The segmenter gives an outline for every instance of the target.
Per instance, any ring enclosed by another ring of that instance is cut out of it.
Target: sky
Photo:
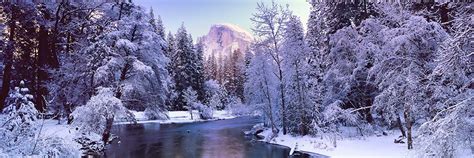
[[[147,11],[152,7],[156,16],[160,15],[162,19],[167,33],[170,31],[174,32],[180,27],[183,22],[186,28],[192,35],[194,39],[206,35],[213,24],[228,23],[236,25],[248,31],[253,34],[251,30],[253,24],[250,19],[255,11],[258,2],[271,3],[271,0],[133,0],[133,2],[144,7]],[[283,5],[288,4],[293,13],[301,18],[301,19],[305,27],[309,15],[310,5],[306,0],[275,0],[275,2]]]

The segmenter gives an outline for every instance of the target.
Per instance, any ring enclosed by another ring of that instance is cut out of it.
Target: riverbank
[[[72,126],[68,125],[65,121],[58,122],[58,120],[48,119],[46,120],[41,120],[38,122],[41,130],[37,137],[38,140],[54,140],[57,146],[61,146],[60,150],[67,150],[70,155],[68,156],[77,157],[82,156],[81,149],[82,145],[75,141],[81,135],[77,129]],[[137,119],[139,124],[146,123],[158,123],[162,124],[185,123],[200,122],[207,121],[211,121],[236,118],[228,112],[226,111],[214,111],[214,119],[206,120],[199,119],[199,115],[197,111],[193,111],[194,118],[192,120],[189,111],[168,111],[169,120],[148,120],[145,116],[143,112],[132,111]],[[101,140],[101,136],[97,134],[90,133],[85,136],[93,141],[100,142]],[[0,157],[6,157],[13,156],[8,154],[4,151],[0,150]],[[114,124],[130,124],[130,122],[117,122]]]
[[[231,114],[227,111],[223,110],[217,110],[219,111],[214,111],[213,116],[215,118],[204,120],[199,118],[199,112],[197,111],[193,111],[193,118],[191,118],[191,114],[187,111],[169,111],[168,113],[169,119],[167,120],[150,120],[145,116],[144,112],[131,111],[135,116],[136,121],[137,119],[137,123],[158,123],[162,124],[183,123],[190,123],[194,122],[211,121],[219,120],[237,118]],[[130,122],[117,122],[114,124],[133,124]]]
[[[306,136],[298,136],[284,135],[280,133],[273,139],[269,141],[262,139],[268,143],[281,145],[289,147],[297,151],[308,152],[320,154],[328,156],[332,158],[343,158],[347,157],[358,158],[398,158],[409,157],[410,151],[409,152],[405,144],[398,144],[394,143],[394,139],[400,134],[394,131],[389,131],[387,135],[375,136],[371,136],[359,138],[345,138],[336,141],[336,146],[335,148],[332,141],[325,138]],[[266,130],[260,134],[266,138],[270,138],[272,134],[271,130]]]

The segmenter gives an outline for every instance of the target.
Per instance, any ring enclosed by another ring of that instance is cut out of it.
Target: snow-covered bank
[[[75,140],[83,136],[79,130],[75,127],[67,124],[63,120],[59,125],[57,120],[48,119],[46,120],[38,120],[38,128],[42,128],[37,133],[38,135],[34,137],[38,140],[37,148],[42,148],[41,151],[53,151],[61,156],[70,157],[79,157],[84,153],[81,149],[82,145]],[[143,112],[132,111],[139,123],[145,123],[152,122],[165,124],[174,123],[186,123],[217,120],[236,118],[226,111],[214,111],[214,118],[209,120],[205,120],[199,119],[198,111],[193,111],[193,119],[191,119],[191,116],[188,111],[172,111],[168,112],[169,120],[148,120]],[[21,156],[1,148],[0,149],[0,157],[21,157]],[[90,139],[90,141],[101,142],[101,136],[97,134],[92,133],[88,133],[84,138]],[[48,155],[48,153],[40,152],[37,156]],[[35,144],[30,147],[24,149],[28,151],[33,149]],[[127,124],[130,122],[118,122],[115,124]]]
[[[31,142],[35,144],[29,144],[29,147],[21,147],[21,152],[31,152],[28,150],[34,150],[35,147],[37,150],[46,151],[30,156],[35,157],[44,157],[47,155],[54,157],[58,156],[63,157],[80,157],[82,154],[81,147],[83,146],[74,140],[80,136],[79,131],[71,126],[66,124],[66,121],[59,124],[57,120],[48,119],[46,120],[40,120],[37,122],[40,129],[35,136],[35,141]],[[0,153],[0,157],[24,157],[17,153],[9,151],[5,151],[6,153]],[[96,141],[100,141],[100,136],[95,134],[89,134],[88,137]]]
[[[347,157],[356,158],[397,158],[410,157],[410,153],[407,149],[406,144],[397,144],[393,143],[394,139],[398,137],[398,133],[394,132],[390,132],[385,136],[372,136],[361,138],[345,138],[342,140],[338,140],[336,144],[338,147],[333,147],[331,141],[319,137],[303,136],[298,136],[284,135],[279,132],[279,135],[267,143],[277,144],[289,147],[298,151],[316,153],[332,157],[333,158],[343,158]],[[271,130],[266,130],[260,134],[266,137],[264,138],[269,138],[272,134]]]
[[[145,116],[144,112],[142,112],[132,111],[132,112],[135,116],[137,123],[158,123],[162,124],[181,123],[189,123],[196,122],[209,121],[226,119],[230,119],[235,118],[230,112],[223,110],[217,110],[219,111],[214,111],[213,115],[213,119],[204,120],[199,118],[199,112],[197,111],[193,111],[193,119],[191,119],[191,115],[190,115],[189,111],[169,111],[168,113],[169,119],[167,120],[150,120]],[[117,122],[114,124],[129,124],[132,122]]]

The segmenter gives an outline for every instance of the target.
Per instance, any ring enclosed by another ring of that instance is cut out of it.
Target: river
[[[119,139],[114,141],[106,150],[105,157],[115,157],[126,158],[130,157],[177,158],[287,158],[291,149],[283,146],[275,145],[253,140],[252,136],[244,136],[243,131],[248,130],[254,125],[260,122],[258,118],[237,118],[234,119],[192,123],[174,124],[169,124],[149,123],[133,125],[114,125],[113,129],[113,133],[119,136]],[[294,157],[323,157],[314,153],[312,156],[308,154],[303,154]]]

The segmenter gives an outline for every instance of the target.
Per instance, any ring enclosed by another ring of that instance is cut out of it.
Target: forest
[[[148,120],[168,120],[170,111],[189,111],[193,120],[193,111],[197,111],[196,119],[213,120],[215,111],[225,110],[235,116],[260,116],[265,128],[271,133],[267,140],[274,139],[280,135],[305,136],[330,140],[330,146],[337,146],[337,141],[349,136],[366,137],[390,130],[395,131],[401,136],[395,140],[404,142],[405,148],[413,152],[414,157],[462,157],[467,153],[473,155],[474,125],[474,24],[473,3],[434,2],[418,3],[410,2],[388,3],[374,3],[366,1],[357,1],[353,3],[340,3],[309,0],[311,8],[306,27],[288,6],[274,1],[257,2],[252,18],[254,39],[247,51],[236,50],[225,58],[204,58],[204,45],[187,31],[185,21],[175,33],[166,30],[159,15],[130,1],[100,2],[81,3],[69,1],[54,3],[12,2],[0,2],[0,157],[32,156],[61,157],[77,156],[87,151],[102,152],[115,137],[112,128],[117,122],[137,123],[136,112],[142,112]],[[47,137],[41,134],[55,126],[45,126],[45,120],[52,120],[63,127],[74,130],[73,134],[63,134]]]

